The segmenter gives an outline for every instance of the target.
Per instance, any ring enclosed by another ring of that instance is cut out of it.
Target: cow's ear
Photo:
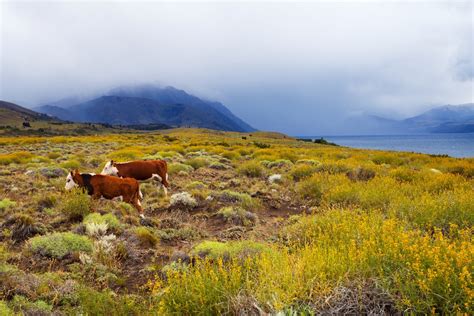
[[[114,163],[114,161],[112,160],[110,160],[110,164],[113,165]]]

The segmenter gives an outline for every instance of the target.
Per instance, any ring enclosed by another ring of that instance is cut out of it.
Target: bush
[[[36,224],[32,217],[26,214],[16,213],[8,218],[1,226],[4,230],[6,228],[10,229],[11,238],[16,242],[20,242],[25,240],[43,231],[43,228],[39,225]]]
[[[255,255],[260,253],[268,248],[264,244],[248,240],[244,241],[234,241],[225,243],[221,242],[213,241],[206,241],[202,242],[195,246],[191,252],[191,256],[192,255],[211,258],[215,259],[220,258],[228,259],[233,258],[242,258]]]
[[[422,176],[419,172],[411,169],[405,168],[398,168],[390,171],[390,176],[400,182],[414,182],[420,180],[421,180]]]
[[[385,154],[379,154],[375,156],[372,159],[373,162],[378,165],[385,164],[396,166],[399,166],[404,164],[404,160],[401,158],[393,155]]]
[[[265,143],[257,142],[252,143],[257,147],[263,149],[269,148],[272,146],[270,145]]]
[[[115,151],[108,155],[108,158],[116,160],[134,160],[139,158],[143,156],[143,154],[140,150],[136,149],[123,149]]]
[[[7,198],[3,198],[5,199],[0,200],[0,210],[6,210],[16,205],[16,202],[13,201]]]
[[[68,232],[63,233],[54,233],[49,235],[33,237],[29,241],[30,249],[34,252],[46,256],[60,259],[73,252],[81,252],[92,253],[92,242],[87,237]]]
[[[376,174],[375,171],[369,169],[361,168],[363,167],[359,167],[346,173],[346,175],[350,180],[355,181],[366,181],[370,180],[374,178]]]
[[[27,163],[34,155],[29,152],[21,151],[23,152],[18,152],[7,154],[0,154],[0,165],[8,165],[12,163],[20,164]]]
[[[240,158],[240,154],[238,152],[232,151],[225,151],[225,152],[221,154],[221,156],[227,159],[232,160],[236,160]]]
[[[176,163],[170,163],[168,167],[168,172],[170,175],[174,175],[180,173],[178,172],[183,172],[188,173],[194,170],[192,166],[186,164]]]
[[[70,160],[66,162],[60,164],[61,167],[67,170],[71,170],[80,168],[81,164],[79,161],[75,160]]]
[[[111,315],[115,316],[124,315],[138,316],[147,314],[147,305],[140,296],[132,295],[118,295],[110,290],[99,291],[86,287],[82,287],[77,292],[77,296],[78,306],[75,306],[72,310],[67,313],[71,315],[75,314],[88,315]]]
[[[182,193],[177,193],[172,195],[170,198],[170,205],[176,207],[193,208],[197,206],[198,204],[195,198],[194,198],[187,192],[180,192]]]
[[[324,172],[329,174],[333,174],[346,173],[350,171],[350,169],[348,166],[338,163],[323,163],[325,164],[321,164],[316,167],[317,172]]]
[[[299,183],[298,184],[296,189],[299,195],[304,198],[309,199],[314,203],[312,204],[318,205],[320,204],[322,199],[323,193],[322,185],[319,177],[312,177],[304,180]]]
[[[57,152],[51,152],[47,154],[47,157],[51,159],[56,159],[62,156],[61,155],[61,154]]]
[[[259,177],[263,175],[263,168],[258,162],[252,161],[241,164],[237,169],[239,174],[244,175],[250,177]]]
[[[61,212],[67,216],[69,220],[82,220],[86,215],[90,213],[91,201],[88,195],[81,189],[74,189],[64,195],[64,197],[59,206]]]
[[[226,207],[220,209],[217,214],[223,217],[225,221],[236,225],[245,226],[254,226],[259,218],[253,213],[249,212],[244,209],[240,207],[234,207],[230,206]]]
[[[46,315],[52,313],[53,306],[42,300],[40,300],[33,302],[29,301],[26,297],[19,295],[15,295],[11,303],[14,309],[22,311],[22,314],[31,315]]]
[[[239,203],[239,204],[242,208],[250,210],[255,210],[261,205],[249,195],[245,193],[241,193],[229,190],[223,190],[218,196],[218,197],[221,202],[232,203]]]
[[[3,300],[0,300],[0,315],[7,316],[12,316],[16,315],[14,313]]]
[[[207,159],[198,157],[196,158],[194,158],[186,160],[185,163],[186,164],[192,167],[193,167],[194,170],[196,170],[200,168],[208,166],[210,163]]]
[[[311,165],[304,164],[300,164],[292,168],[289,174],[295,181],[299,181],[305,178],[310,176],[316,172],[316,167],[315,167]]]
[[[85,225],[93,223],[98,224],[107,224],[109,229],[116,231],[120,228],[120,222],[114,214],[110,213],[108,213],[104,215],[102,215],[98,213],[91,213],[84,218],[83,223]]]
[[[200,231],[192,227],[184,227],[179,229],[171,228],[165,228],[158,231],[158,235],[159,235],[161,241],[167,242],[178,241],[191,241],[195,240],[199,238],[203,235]]]
[[[141,246],[148,247],[153,247],[157,244],[159,240],[151,229],[144,227],[138,227],[134,229],[134,232]]]

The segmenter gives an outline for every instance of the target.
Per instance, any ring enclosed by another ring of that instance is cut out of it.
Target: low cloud
[[[436,105],[472,102],[473,75],[472,6],[470,1],[422,2],[395,2],[378,3],[366,2],[268,3],[246,2],[239,4],[232,3],[132,2],[43,2],[1,2],[1,41],[0,98],[30,106],[73,95],[100,93],[114,86],[144,83],[153,83],[176,86],[202,97],[222,101],[235,113],[257,128],[282,131],[292,134],[331,134],[340,132],[350,115],[368,113],[400,118],[415,114]]]

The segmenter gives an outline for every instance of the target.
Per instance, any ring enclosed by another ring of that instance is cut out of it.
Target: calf
[[[162,185],[164,190],[165,195],[167,195],[167,189],[169,186],[167,169],[167,165],[166,161],[162,160],[153,160],[135,161],[120,163],[115,162],[112,160],[106,164],[101,173],[101,174],[106,175],[112,175],[120,177],[126,177],[133,178],[137,180],[146,180],[151,179],[159,181]]]
[[[99,175],[84,173],[80,173],[76,170],[69,173],[66,179],[65,189],[70,190],[75,187],[80,187],[85,189],[92,198],[97,199],[103,197],[107,199],[112,199],[118,197],[122,197],[123,201],[133,205],[138,211],[143,218],[143,210],[141,206],[140,199],[142,199],[142,194],[139,188],[139,184],[137,180],[130,178],[120,178],[104,175]]]

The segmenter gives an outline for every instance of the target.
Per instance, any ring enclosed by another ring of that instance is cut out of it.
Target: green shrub
[[[102,224],[106,223],[107,224],[109,229],[117,231],[120,227],[120,222],[114,214],[110,213],[104,214],[106,215],[102,215],[99,213],[91,213],[84,218],[83,223],[84,225],[93,223],[98,224]]]
[[[24,313],[21,314],[34,315],[40,315],[49,314],[52,312],[53,306],[42,300],[38,300],[34,302],[30,301],[25,297],[20,295],[15,295],[12,300],[11,304],[15,310],[20,310]]]
[[[270,145],[265,143],[257,142],[252,143],[257,147],[260,148],[264,149],[269,148],[272,146]]]
[[[346,173],[350,171],[350,169],[348,166],[338,163],[324,163],[317,166],[316,169],[317,172],[324,172],[329,174],[333,174]]]
[[[200,181],[194,181],[186,185],[186,189],[189,190],[203,190],[207,188],[207,185]]]
[[[195,158],[194,158],[186,160],[185,163],[186,164],[192,167],[193,167],[194,170],[196,170],[200,168],[208,166],[211,163],[207,159],[199,157]]]
[[[12,316],[16,315],[14,313],[3,300],[0,300],[0,315],[5,316]]]
[[[178,163],[170,163],[168,167],[168,172],[170,175],[174,175],[180,173],[178,172],[183,172],[188,173],[194,170],[192,166],[186,164]]]
[[[267,167],[270,168],[278,168],[289,167],[293,166],[293,164],[290,160],[284,159],[277,159],[279,160],[271,161],[270,162],[263,164]]]
[[[239,174],[244,175],[250,177],[258,177],[262,176],[264,172],[262,167],[258,162],[254,161],[249,161],[251,162],[246,162],[240,165],[237,170]]]
[[[360,167],[357,168],[346,173],[347,176],[350,180],[355,181],[368,181],[374,178],[376,174],[373,170]]]
[[[260,205],[258,201],[254,199],[249,195],[245,193],[241,193],[229,190],[225,190],[219,193],[219,200],[223,202],[232,203],[237,203],[243,208],[249,210],[253,210],[257,209]]]
[[[398,168],[390,171],[390,176],[397,180],[397,181],[404,182],[414,182],[420,180],[421,180],[422,176],[419,172],[411,169],[405,168]]]
[[[7,165],[13,163],[20,164],[27,163],[33,156],[33,154],[29,152],[21,151],[22,152],[18,152],[7,154],[0,154],[0,165]]]
[[[198,230],[192,227],[177,228],[179,229],[171,228],[166,228],[162,229],[157,232],[161,241],[167,242],[176,241],[192,241],[198,239],[204,235]]]
[[[137,149],[122,149],[113,152],[107,156],[111,159],[122,160],[134,160],[139,158],[143,156],[143,153]]]
[[[236,225],[247,226],[252,226],[256,224],[258,217],[253,213],[249,212],[244,209],[240,207],[234,207],[230,206],[226,207],[220,209],[217,214],[223,216],[224,220],[228,222]]]
[[[224,243],[225,242],[210,241],[206,241],[202,242],[195,246],[191,252],[191,255],[196,255],[202,257],[215,258],[213,259],[222,258],[239,258],[246,257],[258,254],[267,249],[267,246],[261,243],[256,242],[248,240],[243,241],[235,241]]]
[[[385,164],[396,166],[399,166],[404,164],[404,160],[401,158],[393,155],[385,154],[379,154],[375,156],[372,159],[373,162],[378,165]]]
[[[236,160],[240,158],[240,154],[238,152],[232,151],[226,151],[220,155],[223,157],[232,160]]]
[[[0,200],[0,210],[7,210],[7,209],[16,205],[16,202],[13,201],[7,198],[3,198],[5,199]]]
[[[45,256],[57,258],[62,258],[70,253],[79,251],[88,253],[92,252],[92,242],[87,237],[78,235],[70,232],[63,233],[54,233],[49,235],[33,237],[29,241],[30,249],[34,252]]]
[[[316,167],[306,164],[301,164],[293,167],[290,171],[290,175],[295,181],[299,181],[305,178],[310,176],[316,172]]]
[[[51,152],[49,153],[48,153],[47,157],[51,159],[56,159],[60,157],[61,155],[60,153],[56,152]]]
[[[147,305],[140,296],[132,295],[119,295],[110,290],[99,291],[90,288],[82,287],[77,292],[78,307],[77,306],[66,314],[74,315],[78,314],[83,315],[108,315],[115,316],[128,315],[132,316],[147,315]]]
[[[61,167],[67,170],[71,170],[80,168],[81,167],[81,163],[79,161],[75,160],[70,160],[66,162],[60,164]]]
[[[296,189],[299,195],[304,198],[310,199],[315,205],[319,205],[322,199],[323,193],[322,185],[319,177],[311,177],[299,182]]]
[[[59,207],[60,211],[66,215],[70,220],[82,220],[86,215],[90,213],[91,201],[88,195],[81,189],[74,189],[65,194],[61,202]]]
[[[138,227],[134,229],[134,232],[140,244],[141,245],[145,247],[154,247],[158,242],[159,241],[155,234],[151,229],[144,227]]]

